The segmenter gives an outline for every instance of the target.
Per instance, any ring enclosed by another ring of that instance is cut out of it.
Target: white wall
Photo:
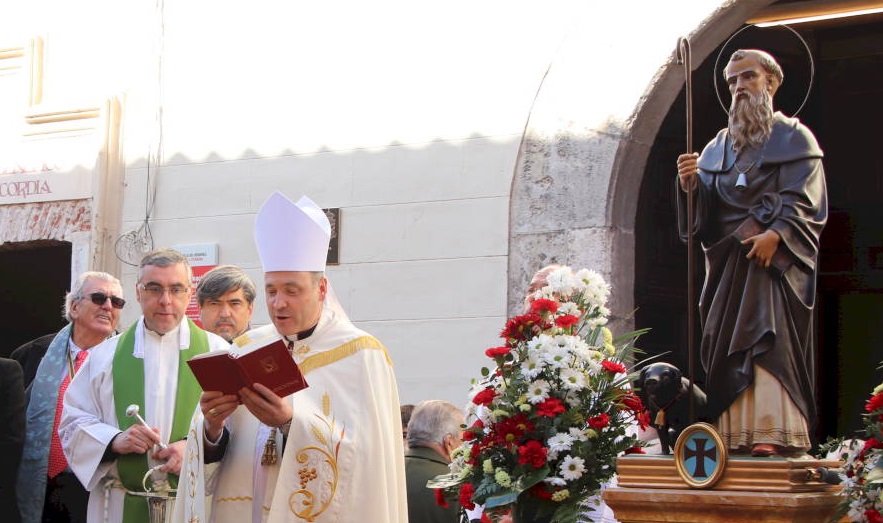
[[[152,34],[152,46],[139,45],[143,68],[127,91],[125,135],[128,164],[123,231],[137,230],[144,218],[148,192],[157,191],[150,224],[155,246],[217,242],[220,262],[241,265],[260,283],[259,261],[252,240],[253,215],[266,197],[277,188],[294,199],[305,193],[323,207],[341,207],[340,265],[328,269],[329,277],[354,322],[384,341],[394,359],[403,404],[439,397],[463,405],[470,381],[487,362],[483,349],[497,345],[506,314],[509,193],[520,140],[534,96],[580,2],[550,2],[538,13],[529,2],[449,2],[429,4],[389,0],[377,2],[250,2],[247,9],[221,3],[166,1],[163,17],[142,5],[140,34]],[[123,282],[131,297],[134,292],[134,269],[126,269]],[[268,321],[262,298],[256,308],[255,323]],[[126,310],[124,321],[134,320],[137,310]]]

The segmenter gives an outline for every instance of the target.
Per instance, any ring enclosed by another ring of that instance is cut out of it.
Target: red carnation
[[[602,363],[602,367],[606,370],[612,373],[617,374],[626,372],[625,366],[620,363],[609,360],[603,360]]]
[[[434,489],[435,493],[435,500],[437,505],[443,508],[449,508],[449,505],[444,495],[444,490],[439,488]]]
[[[557,311],[558,307],[558,303],[552,300],[547,299],[543,298],[539,298],[531,302],[531,306],[530,311],[532,313],[541,314],[545,312],[553,314]]]
[[[869,413],[871,413],[881,409],[883,409],[883,392],[871,397],[865,406],[865,410]]]
[[[560,328],[565,329],[569,328],[578,323],[579,319],[578,317],[570,314],[566,314],[555,319],[555,324]]]
[[[484,427],[484,423],[481,419],[477,419],[472,426],[463,431],[461,438],[464,441],[469,441],[473,440],[477,437],[479,433],[483,432]]]
[[[859,455],[863,458],[867,452],[872,449],[878,449],[883,448],[883,443],[873,437],[866,440],[864,445]]]
[[[643,403],[640,397],[630,391],[624,391],[621,400],[622,404],[626,406],[629,410],[635,413],[639,413],[644,411]]]
[[[477,405],[487,406],[491,404],[493,400],[497,395],[496,391],[491,388],[487,388],[482,391],[478,393],[473,397],[472,402]]]
[[[547,323],[543,321],[540,315],[535,313],[529,313],[524,315],[513,317],[508,320],[504,329],[501,333],[501,337],[505,339],[511,345],[519,341],[527,340],[539,333],[547,327]]]
[[[566,409],[560,399],[550,398],[537,405],[537,413],[539,416],[553,418],[560,414],[564,413]]]
[[[635,416],[642,430],[646,430],[650,423],[650,414],[648,410],[644,410]]]
[[[521,465],[529,465],[535,468],[541,468],[546,462],[548,451],[549,450],[536,440],[531,440],[518,448],[519,457],[518,462]]]
[[[625,451],[625,455],[634,454],[646,454],[646,452],[640,447],[631,447]]]
[[[487,349],[485,353],[489,358],[496,358],[505,356],[510,353],[511,349],[507,346],[500,347],[495,347]]]
[[[602,429],[609,425],[609,416],[605,413],[600,414],[600,415],[589,418],[588,423],[591,428],[598,430]]]
[[[868,522],[869,523],[883,523],[883,517],[877,510],[873,509],[869,509],[865,511],[864,515]]]
[[[464,483],[461,487],[459,493],[459,500],[462,507],[466,509],[471,510],[475,508],[475,504],[472,500],[474,493],[474,489],[471,483]]]
[[[551,500],[553,492],[547,490],[546,483],[540,482],[529,489],[528,492],[534,496],[540,499],[545,500]]]

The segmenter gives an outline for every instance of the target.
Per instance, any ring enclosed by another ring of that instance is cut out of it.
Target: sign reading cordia
[[[4,182],[0,180],[0,198],[23,198],[53,193],[46,179],[41,180],[24,180]]]

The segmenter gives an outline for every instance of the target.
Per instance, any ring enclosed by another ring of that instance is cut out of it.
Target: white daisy
[[[561,475],[564,479],[569,481],[579,479],[583,474],[585,470],[585,461],[581,458],[568,455],[563,460],[559,467]]]
[[[574,437],[569,434],[559,432],[547,440],[547,444],[550,451],[560,452],[563,451],[570,450],[574,441]]]
[[[545,380],[535,380],[529,386],[527,392],[528,400],[530,403],[535,405],[544,401],[549,398],[550,384]]]

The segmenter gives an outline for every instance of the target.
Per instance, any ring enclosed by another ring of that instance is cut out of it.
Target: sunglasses
[[[110,295],[100,292],[95,292],[87,295],[87,296],[95,305],[102,306],[110,299],[112,307],[116,309],[122,309],[126,302],[124,299],[116,296]]]

